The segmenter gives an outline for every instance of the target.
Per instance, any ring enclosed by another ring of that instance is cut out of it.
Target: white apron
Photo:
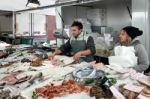
[[[129,67],[133,67],[137,65],[138,59],[135,55],[135,50],[133,46],[118,46],[114,48],[114,52],[115,56],[110,56],[109,59],[109,64],[114,66]]]

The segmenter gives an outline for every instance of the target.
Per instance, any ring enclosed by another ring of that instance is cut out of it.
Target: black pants
[[[150,67],[149,65],[148,70],[147,68],[144,72],[145,74],[150,72]]]
[[[109,59],[107,57],[103,57],[95,55],[94,58],[94,59],[97,63],[101,62],[106,65],[109,65]]]

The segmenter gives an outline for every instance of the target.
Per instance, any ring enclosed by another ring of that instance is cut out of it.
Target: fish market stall
[[[145,26],[147,15],[146,13],[144,16],[144,21],[135,21],[135,17],[140,15],[136,12],[140,12],[142,9],[134,10],[135,0],[69,0],[47,0],[15,0],[10,4],[6,3],[2,8],[6,6],[10,9],[13,8],[10,15],[5,14],[4,17],[8,18],[12,18],[12,24],[11,22],[12,32],[11,37],[7,36],[3,36],[4,40],[0,39],[0,99],[150,99],[150,76],[146,76],[142,73],[137,72],[130,66],[136,66],[138,58],[135,53],[134,47],[130,47],[115,46],[118,41],[118,36],[120,31],[124,26],[128,26],[140,22],[139,31],[144,27],[148,27],[149,25]],[[140,0],[136,0],[140,4],[145,13],[147,11],[148,5],[145,7],[147,0],[142,4]],[[116,47],[117,57],[112,56],[114,47]],[[144,28],[144,38],[142,40],[146,41],[145,37],[148,31],[145,30],[149,28]],[[35,3],[40,7],[34,8],[27,8],[28,5],[36,6]],[[1,23],[7,23],[9,26],[9,22],[0,22]],[[0,23],[0,33],[2,28]],[[84,62],[89,59],[90,62]],[[57,53],[57,48],[59,54],[54,54]],[[20,6],[22,8],[15,8]],[[3,26],[7,29],[9,27]],[[131,41],[129,37],[127,40]],[[62,48],[60,47],[66,43]],[[8,38],[8,41],[4,38]],[[79,60],[81,57],[83,60]],[[15,5],[19,3],[19,5]],[[10,6],[14,5],[14,7]],[[105,65],[109,63],[109,65]]]
[[[0,98],[5,99],[76,99],[74,98],[83,99],[102,99],[100,98],[109,99],[113,98],[122,99],[135,99],[136,96],[140,99],[149,99],[150,83],[150,78],[140,73],[138,73],[130,69],[126,68],[127,69],[119,68],[107,65],[105,66],[101,63],[92,62],[90,63],[83,62],[81,63],[74,63],[73,57],[61,56],[56,56],[52,61],[48,60],[48,56],[52,53],[43,50],[34,48],[31,46],[20,45],[11,47],[14,48],[13,52],[6,57],[0,59],[0,66],[1,64],[0,71]],[[146,98],[140,98],[144,96]]]

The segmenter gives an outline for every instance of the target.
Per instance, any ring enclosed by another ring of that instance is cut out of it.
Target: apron
[[[78,39],[72,40],[71,41],[71,45],[72,49],[71,54],[74,55],[78,52],[81,51],[86,50],[86,40],[84,40],[84,33],[83,35],[83,39],[81,40],[76,40]],[[88,55],[88,56],[81,57],[79,61],[80,62],[84,62],[82,61],[90,62],[94,60],[92,59],[94,59],[92,55]]]
[[[138,59],[136,55],[135,56],[135,51],[134,46],[116,46],[114,49],[115,56],[110,56],[109,59],[109,64],[115,66],[128,67],[132,67],[137,66],[137,61]]]

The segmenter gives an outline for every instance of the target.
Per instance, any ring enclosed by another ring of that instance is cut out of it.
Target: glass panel
[[[25,13],[20,13],[16,14],[16,36],[30,36],[30,28],[31,24],[30,19],[30,14],[28,13],[23,12]]]
[[[56,12],[55,8],[44,8],[46,9],[31,11],[33,12],[29,11],[31,12],[29,13],[33,13],[33,20],[32,24],[33,28],[33,36],[47,36],[48,40],[54,40],[55,38],[53,35],[53,33],[56,29],[56,14],[55,10]]]
[[[47,34],[46,31],[46,15],[36,14],[31,14],[34,15],[32,17],[33,23],[32,21],[33,32],[33,36],[42,36]]]

